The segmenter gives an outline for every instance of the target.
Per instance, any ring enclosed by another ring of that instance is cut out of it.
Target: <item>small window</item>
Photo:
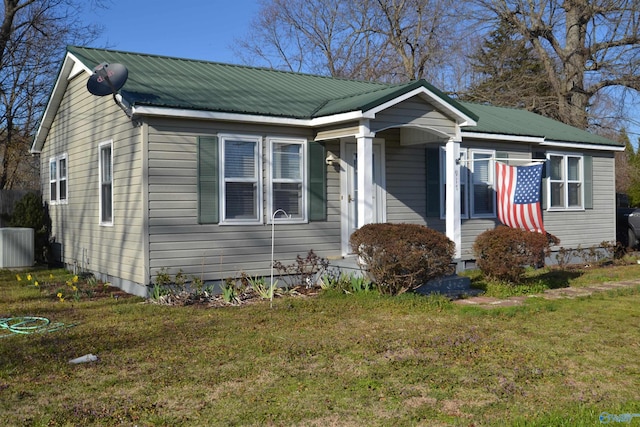
[[[470,150],[470,156],[471,160],[469,165],[470,177],[470,184],[471,192],[470,197],[471,213],[472,217],[495,217],[495,199],[494,180],[495,152],[484,150]]]
[[[100,214],[100,225],[113,225],[113,166],[112,143],[111,141],[99,145],[99,173],[100,185],[99,189],[100,195],[100,204],[99,208]]]
[[[275,217],[275,221],[282,221],[305,222],[307,213],[305,183],[306,174],[304,170],[305,161],[305,143],[301,140],[270,139],[269,143],[270,151],[270,168],[269,175],[270,183],[268,191],[269,208],[268,213],[270,221],[276,211],[280,210],[285,211]]]
[[[221,186],[222,222],[231,224],[250,223],[262,223],[261,170],[260,164],[261,152],[261,138],[257,137],[232,135],[221,135],[222,160],[221,175],[223,177]]]
[[[67,153],[59,156],[51,158],[49,162],[50,204],[61,204],[67,202]]]
[[[584,190],[583,156],[564,154],[549,154],[549,178],[548,182],[550,198],[549,210],[580,209],[584,209]]]

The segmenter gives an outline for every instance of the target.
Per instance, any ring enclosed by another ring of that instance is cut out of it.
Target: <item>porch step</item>
[[[469,278],[456,275],[452,275],[443,278],[432,280],[414,290],[414,292],[422,295],[439,294],[455,299],[459,298],[462,296],[475,296],[483,293],[483,290],[471,288]]]

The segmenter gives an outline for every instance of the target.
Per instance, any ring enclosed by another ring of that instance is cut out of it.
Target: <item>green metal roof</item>
[[[309,119],[356,111],[367,111],[421,87],[426,89],[463,115],[476,121],[478,126],[462,128],[465,132],[489,134],[539,137],[547,140],[616,146],[621,144],[527,111],[456,101],[423,80],[400,84],[391,84],[343,79],[203,61],[91,48],[69,46],[67,51],[72,54],[90,70],[102,62],[125,64],[129,72],[129,77],[120,92],[124,99],[134,106],[149,106],[303,119]]]
[[[127,67],[129,74],[128,80],[120,91],[125,100],[135,106],[151,106],[293,118],[306,119],[360,110],[365,111],[421,86],[427,89],[467,116],[476,119],[473,114],[423,80],[409,83],[392,85],[374,82],[358,81],[211,62],[108,50],[69,46],[68,51],[90,69],[103,62],[121,63]]]
[[[464,127],[462,131],[473,133],[479,133],[522,136],[543,138],[548,141],[569,142],[593,144],[612,146],[622,146],[623,144],[611,140],[565,124],[561,122],[524,110],[486,105],[461,102],[464,107],[473,112],[480,118],[475,127]]]

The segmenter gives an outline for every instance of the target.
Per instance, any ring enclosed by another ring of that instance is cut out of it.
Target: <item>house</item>
[[[86,269],[132,293],[144,295],[153,277],[162,267],[214,281],[240,274],[268,275],[271,264],[272,228],[276,230],[275,259],[287,263],[311,250],[333,261],[350,255],[348,237],[358,226],[373,222],[402,222],[423,224],[447,234],[456,244],[456,259],[462,267],[473,258],[471,247],[478,234],[497,225],[493,167],[496,158],[512,164],[539,158],[548,164],[543,185],[543,214],[546,230],[560,238],[563,248],[588,247],[615,240],[614,153],[623,149],[623,145],[525,111],[457,102],[424,81],[394,84],[354,81],[200,61],[69,46],[31,150],[40,155],[43,196],[49,207],[59,259],[69,266]],[[102,63],[125,65],[129,76],[117,96],[94,96],[86,88],[94,67]]]

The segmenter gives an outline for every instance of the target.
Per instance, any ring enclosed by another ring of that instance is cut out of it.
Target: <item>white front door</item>
[[[343,254],[347,254],[352,253],[348,241],[350,235],[359,227],[358,220],[358,207],[357,200],[358,192],[357,183],[358,179],[357,162],[357,147],[356,143],[344,143],[344,154],[343,158],[345,162],[343,193],[342,210],[347,213],[343,217]],[[383,150],[383,145],[381,141],[374,141],[373,148],[373,221],[376,223],[381,223],[386,221],[386,195],[384,183]]]

